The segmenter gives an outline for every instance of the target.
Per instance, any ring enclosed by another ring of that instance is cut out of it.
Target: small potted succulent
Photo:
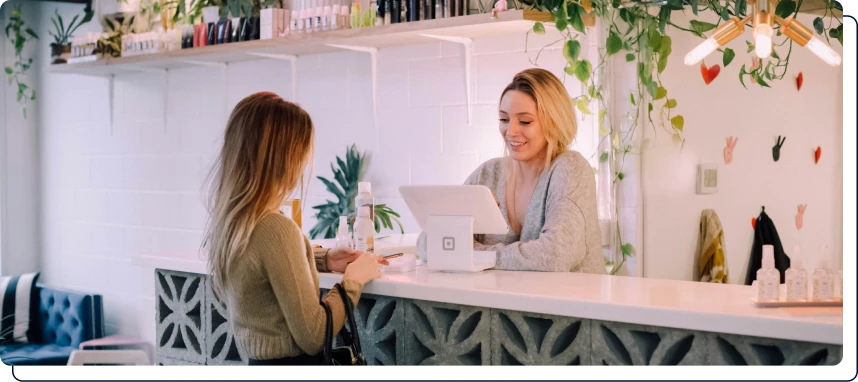
[[[69,24],[65,25],[62,18],[55,9],[55,17],[50,18],[55,29],[49,32],[54,37],[54,42],[50,44],[51,50],[52,64],[62,64],[66,63],[71,54],[71,45],[70,40],[76,30],[82,25],[89,22],[93,18],[94,12],[92,11],[85,12],[81,20],[79,15],[75,15]]]

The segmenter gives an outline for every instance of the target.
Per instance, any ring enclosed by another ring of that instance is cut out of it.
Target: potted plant
[[[66,63],[71,54],[71,46],[70,39],[78,28],[82,25],[89,22],[93,18],[94,12],[92,11],[85,12],[82,19],[78,22],[80,15],[76,15],[66,27],[63,20],[55,8],[55,17],[51,18],[52,23],[55,28],[53,32],[48,32],[54,37],[54,42],[50,44],[51,50],[52,64],[62,64]]]
[[[339,157],[336,158],[337,168],[332,162],[331,166],[334,176],[334,181],[321,177],[316,177],[325,185],[327,190],[336,197],[336,201],[326,200],[327,203],[311,207],[317,211],[316,215],[317,223],[310,231],[310,237],[314,239],[323,238],[327,239],[335,237],[340,216],[348,216],[351,223],[355,219],[355,197],[358,193],[358,184],[363,178],[368,162],[366,154],[361,154],[354,144],[346,150],[345,161]],[[399,219],[401,215],[385,204],[374,204],[375,222],[375,232],[380,232],[381,228],[394,229],[394,222],[398,227],[401,234],[405,232]]]

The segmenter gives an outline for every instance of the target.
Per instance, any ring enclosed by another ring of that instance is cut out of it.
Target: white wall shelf
[[[336,45],[359,46],[378,49],[382,48],[432,42],[438,39],[423,35],[459,37],[469,39],[492,36],[527,33],[536,21],[552,22],[550,13],[526,10],[511,10],[498,13],[495,18],[491,13],[355,29],[348,29],[289,36],[281,38],[225,44],[154,54],[100,60],[82,63],[51,65],[48,72],[99,76],[146,71],[153,69],[173,69],[196,66],[206,62],[215,63],[228,63],[264,59],[273,55],[287,55],[294,56],[341,51]]]

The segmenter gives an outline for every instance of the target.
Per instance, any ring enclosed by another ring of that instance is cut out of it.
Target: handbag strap
[[[352,344],[346,344],[353,346],[355,352],[355,356],[359,362],[364,362],[362,352],[359,334],[355,318],[353,305],[344,287],[338,282],[335,286],[339,293],[343,301],[345,313],[347,319],[349,323]]]
[[[323,301],[320,302],[324,309],[326,314],[325,338],[324,340],[323,351],[324,365],[328,365],[332,364],[333,335],[333,322],[331,310],[329,306]]]

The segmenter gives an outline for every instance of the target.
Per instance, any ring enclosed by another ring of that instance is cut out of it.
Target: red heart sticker
[[[757,218],[756,220],[756,218],[752,218],[752,228],[755,229],[756,229]]]
[[[801,88],[803,83],[803,73],[801,72],[797,75],[796,80],[797,91],[798,90],[800,91]]]
[[[720,66],[716,64],[711,67],[707,68],[703,62],[700,68],[702,77],[704,81],[707,85],[711,83],[720,73]]]

